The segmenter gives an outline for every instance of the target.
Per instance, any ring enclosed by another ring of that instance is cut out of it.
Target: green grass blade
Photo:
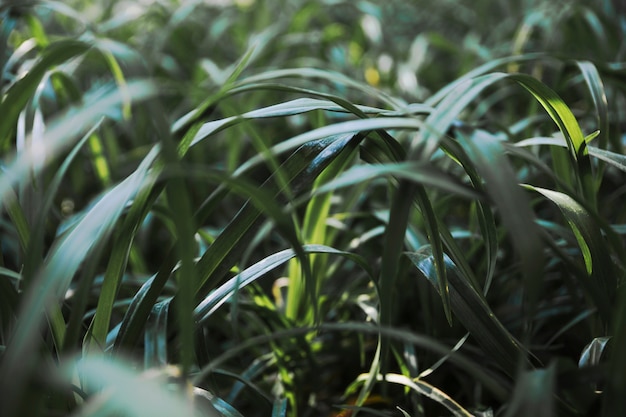
[[[478,199],[482,196],[474,190],[464,185],[450,175],[427,163],[411,162],[364,165],[359,165],[352,167],[333,179],[325,183],[313,191],[313,195],[327,193],[347,187],[351,187],[377,178],[391,176],[426,186],[438,188],[443,191],[461,196],[470,199]]]
[[[285,309],[287,317],[296,320],[308,316],[317,317],[317,305],[319,298],[319,292],[322,286],[324,277],[327,271],[327,256],[321,255],[311,255],[310,260],[312,267],[312,282],[301,282],[307,277],[303,277],[300,263],[296,259],[289,264],[289,276],[290,282],[288,287],[286,304]],[[323,244],[332,245],[332,240],[327,232],[327,220],[330,214],[331,206],[331,194],[324,195],[314,195],[310,200],[307,206],[302,227],[302,239],[304,243]],[[323,170],[315,180],[312,188],[315,190],[329,178],[334,178],[339,172],[343,171],[349,162],[353,159],[356,152],[356,139],[355,144],[343,150],[328,167]],[[306,314],[301,311],[306,301],[314,303],[313,309],[307,309],[310,314]],[[305,289],[309,299],[307,300],[303,296]],[[297,207],[297,202],[291,202]]]
[[[467,81],[481,76],[507,64],[522,62],[539,60],[541,58],[547,58],[546,54],[542,53],[529,53],[527,54],[505,57],[491,60],[488,62],[468,72],[443,88],[438,91],[426,100],[425,104],[434,106],[441,101],[455,89]]]
[[[485,256],[486,270],[484,280],[483,291],[485,295],[489,291],[496,269],[497,256],[499,245],[498,234],[494,214],[488,201],[484,198],[479,198],[475,203],[479,221],[479,225],[485,245]],[[485,193],[483,181],[474,164],[463,149],[458,141],[443,140],[442,145],[442,150],[455,161],[461,165],[469,177],[474,189],[482,194]],[[461,272],[463,276],[471,282],[478,289],[478,282],[472,270],[467,263],[464,255],[455,243],[449,232],[443,227],[441,227],[443,238],[449,252],[448,253]]]
[[[408,155],[408,160],[426,160],[431,158],[436,149],[438,149],[441,137],[449,128],[453,122],[466,107],[485,89],[498,81],[507,77],[507,74],[498,73],[494,73],[467,80],[459,84],[445,96],[432,113],[427,118],[425,122],[425,128],[421,130],[420,134],[417,139],[411,145]]]
[[[128,256],[137,227],[145,215],[146,207],[149,201],[151,189],[156,179],[155,174],[147,175],[148,169],[155,160],[160,148],[156,145],[142,163],[134,175],[138,175],[142,182],[135,185],[139,188],[128,214],[125,218],[120,230],[116,236],[105,274],[104,279],[94,317],[91,324],[91,329],[88,339],[84,341],[88,346],[88,351],[102,351],[105,346],[106,336],[110,328],[110,322],[114,303],[117,298],[118,289],[128,261]]]
[[[381,380],[385,380],[387,382],[398,384],[407,387],[421,395],[427,397],[440,404],[450,411],[455,417],[472,417],[473,415],[450,397],[450,396],[438,388],[420,379],[412,379],[402,375],[390,373],[380,377]]]
[[[616,279],[614,272],[613,264],[600,228],[590,213],[572,197],[566,194],[551,190],[527,185],[528,189],[535,191],[554,203],[562,212],[575,236],[584,260],[589,280],[585,280],[583,284],[591,296],[605,323],[610,323],[612,319],[612,299],[611,295],[616,287]]]
[[[385,327],[390,327],[392,323],[392,310],[395,284],[397,280],[399,260],[404,247],[405,236],[408,225],[409,216],[417,185],[406,181],[401,181],[395,193],[389,213],[389,222],[385,231],[379,281],[380,295],[380,326]],[[383,374],[387,372],[389,348],[389,341],[385,338],[381,338],[381,370]]]
[[[433,255],[435,269],[438,277],[437,282],[439,286],[439,292],[442,302],[443,309],[448,323],[452,326],[452,320],[451,302],[446,267],[444,261],[443,243],[440,234],[439,225],[440,223],[424,187],[421,186],[416,189],[416,200],[420,208],[421,213],[424,220],[424,225]]]
[[[514,74],[509,77],[518,83],[532,94],[544,108],[555,123],[565,138],[567,142],[572,164],[576,172],[580,190],[586,201],[594,207],[596,203],[595,183],[588,155],[588,150],[585,138],[577,121],[572,112],[562,99],[552,90],[541,82],[530,76],[523,74]]]
[[[62,40],[51,44],[44,49],[39,60],[29,71],[26,75],[14,84],[11,87],[3,97],[0,106],[0,114],[4,115],[0,121],[0,149],[6,149],[19,114],[33,95],[45,73],[53,67],[84,53],[90,49],[91,45],[82,41],[72,40]]]
[[[626,155],[621,154],[606,150],[594,147],[589,147],[589,154],[603,161],[624,172],[626,172]]]
[[[592,366],[600,364],[600,359],[606,348],[608,343],[611,339],[611,337],[596,337],[584,348],[579,359],[578,364],[579,367],[588,366]]]
[[[597,119],[599,134],[599,148],[606,148],[609,142],[609,119],[608,100],[605,88],[600,75],[595,65],[589,61],[577,61],[576,63],[582,73],[590,93],[597,115]],[[615,141],[611,144],[615,147]]]
[[[336,72],[314,68],[287,68],[285,69],[273,70],[241,79],[235,86],[241,86],[263,82],[272,81],[284,78],[294,78],[317,79],[325,80],[335,85],[344,85],[353,88],[381,101],[393,109],[401,110],[404,106],[401,102],[385,93],[366,84],[354,80],[342,74]]]
[[[456,268],[451,259],[444,255],[449,287],[451,308],[455,316],[472,335],[479,344],[484,348],[486,356],[491,358],[512,378],[518,370],[518,360],[522,357],[526,357],[527,353],[521,345],[506,329],[493,313],[482,294],[471,286],[467,281],[460,277]],[[435,270],[433,255],[430,247],[426,246],[415,252],[404,253],[417,269],[420,274],[426,279],[439,291],[438,275]]]
[[[533,311],[542,291],[543,282],[542,277],[542,265],[543,261],[542,246],[529,199],[519,187],[515,174],[510,163],[505,156],[503,148],[499,140],[487,132],[479,130],[474,130],[466,133],[459,131],[459,140],[466,151],[476,170],[485,181],[484,189],[497,208],[501,219],[521,260],[521,270],[525,284],[529,311]]]
[[[297,256],[296,250],[291,249],[287,249],[269,256],[257,263],[246,269],[217,288],[208,295],[195,309],[194,314],[196,322],[201,323],[205,322],[214,312],[231,298],[237,291],[253,282]],[[342,256],[353,261],[367,272],[369,277],[373,277],[373,274],[367,261],[358,255],[348,252],[338,250],[328,246],[312,244],[312,245],[303,245],[302,250],[308,254],[322,253]]]
[[[239,116],[233,116],[228,118],[210,122],[204,124],[186,147],[191,147],[210,136],[222,130],[248,119],[254,119],[286,116],[299,114],[316,110],[340,111],[342,109],[333,102],[314,99],[298,99],[249,112]],[[352,121],[340,123],[316,129],[293,138],[275,147],[281,150],[296,147],[308,141],[338,134],[371,130],[400,128],[413,129],[421,127],[421,122],[415,119],[398,117],[383,118]]]
[[[146,323],[146,327],[144,335],[144,365],[145,369],[156,368],[164,366],[168,364],[168,318],[171,299],[167,299],[154,305],[151,313]]]
[[[121,322],[118,333],[111,347],[114,353],[119,353],[122,349],[134,346],[141,337],[146,322],[152,310],[176,263],[175,252],[171,251],[169,256],[164,261],[159,272],[145,282],[133,298]]]
[[[381,118],[351,121],[338,123],[318,128],[283,141],[270,148],[271,152],[277,155],[298,147],[306,143],[332,136],[337,136],[346,134],[391,129],[398,129],[417,130],[423,127],[423,123],[419,120],[407,117],[403,118],[392,117],[390,118]],[[240,169],[245,170],[263,160],[262,156],[252,157],[249,161],[241,165]]]

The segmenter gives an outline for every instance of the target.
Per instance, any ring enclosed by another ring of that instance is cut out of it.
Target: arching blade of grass
[[[534,78],[524,74],[514,74],[509,77],[518,83],[532,94],[544,108],[556,124],[566,140],[570,154],[572,164],[576,174],[580,192],[585,199],[592,207],[596,207],[596,200],[595,183],[589,158],[587,146],[585,139],[579,125],[570,109],[556,93],[545,85]]]
[[[146,281],[137,292],[133,298],[120,324],[112,346],[106,346],[111,348],[114,353],[119,353],[126,348],[132,348],[141,339],[142,331],[154,306],[176,263],[175,252],[170,250],[168,257],[164,260],[158,273],[153,276]]]
[[[292,259],[296,256],[296,252],[292,249],[288,249],[269,256],[248,268],[229,280],[213,291],[198,305],[194,312],[196,322],[201,324],[207,320],[217,309],[231,298],[237,291],[253,282]],[[367,261],[360,256],[349,252],[342,251],[323,245],[312,244],[310,245],[303,245],[302,250],[308,254],[326,254],[343,256],[359,265],[368,275],[373,280],[373,273]]]
[[[409,378],[404,375],[390,373],[383,376],[379,376],[379,380],[401,385],[406,387],[440,404],[450,411],[455,417],[472,417],[473,415],[450,397],[450,396],[436,387],[426,382],[419,379],[413,379]]]
[[[244,114],[206,123],[202,126],[193,138],[188,138],[189,143],[181,143],[181,152],[203,140],[207,137],[231,126],[241,122],[247,119],[254,119],[278,117],[295,115],[316,110],[322,110],[338,112],[345,112],[349,110],[338,105],[332,101],[307,98],[301,98],[290,101],[251,111]],[[352,131],[360,131],[377,129],[391,128],[414,127],[419,122],[414,119],[412,124],[409,119],[403,119],[398,117],[402,113],[392,112],[386,112],[382,110],[377,110],[378,113],[391,115],[396,117],[391,117],[383,124],[380,119],[376,119],[381,126],[372,128],[362,127],[353,127]],[[376,109],[359,106],[353,106],[357,113],[354,113],[362,116],[367,112],[374,112]],[[337,124],[327,127],[328,131],[337,130],[344,125],[343,124]],[[318,137],[347,132],[347,130],[342,130],[342,132],[337,131],[333,133],[324,133]],[[359,126],[358,121],[353,121],[352,125]],[[345,125],[350,126],[350,122],[346,122]],[[372,120],[368,122],[375,124]],[[298,145],[290,145],[293,147]]]
[[[611,249],[617,253],[616,260],[621,260],[626,259],[626,254],[624,246],[620,238],[615,233],[605,219],[596,212],[594,212],[592,208],[585,205],[587,203],[578,201],[578,204],[585,206],[584,210],[589,214],[601,229],[606,238]],[[626,172],[626,157],[621,154],[597,148],[598,147],[588,146],[589,155],[599,159],[619,170]],[[536,145],[542,145],[566,147],[567,146],[564,140],[559,138],[549,138],[539,137],[525,140],[516,143],[516,146],[522,147]],[[621,262],[622,266],[625,264]]]
[[[512,336],[495,316],[481,293],[475,289],[465,280],[461,278],[450,258],[444,255],[445,263],[447,270],[451,308],[455,318],[459,320],[485,350],[486,356],[494,359],[499,366],[512,378],[518,370],[518,361],[520,357],[526,357],[527,353],[517,340]],[[439,291],[438,275],[435,271],[433,255],[430,246],[426,246],[415,252],[406,252],[405,254],[412,262],[424,279],[426,279]]]
[[[461,183],[455,178],[432,165],[427,163],[411,162],[403,162],[399,163],[357,165],[352,167],[313,191],[314,195],[328,193],[346,187],[350,187],[377,178],[386,176],[390,176],[433,187],[470,199],[478,199],[482,196],[473,189],[466,186]]]
[[[555,191],[528,185],[525,187],[537,192],[558,206],[565,217],[576,238],[584,260],[589,279],[582,283],[594,302],[593,304],[599,311],[605,323],[611,323],[613,307],[612,294],[617,284],[612,260],[605,241],[599,227],[588,211],[569,195]]]
[[[624,172],[626,172],[626,155],[621,154],[598,148],[589,146],[589,154],[603,161]]]
[[[403,108],[403,104],[396,99],[383,92],[368,85],[336,72],[314,68],[289,68],[269,71],[242,79],[235,85],[237,87],[255,83],[277,80],[283,78],[296,78],[319,79],[328,81],[333,84],[351,87],[383,102],[390,106],[392,109],[399,110]]]
[[[438,147],[441,138],[461,112],[486,88],[507,77],[507,74],[497,73],[493,73],[467,80],[455,86],[441,101],[427,118],[425,122],[425,128],[421,130],[420,134],[411,145],[407,159],[412,160],[429,160]]]
[[[185,150],[202,140],[206,137],[247,119],[257,119],[296,115],[317,110],[322,110],[342,112],[347,112],[344,108],[339,106],[332,101],[309,98],[301,98],[254,110],[243,114],[205,123],[193,138],[189,138],[189,144],[181,143],[181,149]],[[177,124],[175,124],[172,130],[177,130]]]
[[[340,95],[326,93],[321,91],[284,84],[267,82],[265,83],[259,83],[245,84],[229,91],[229,95],[234,95],[256,91],[274,92],[277,91],[302,95],[331,102],[336,106],[329,106],[328,110],[343,113],[348,112],[363,118],[365,114],[377,114],[388,117],[393,117],[422,114],[428,114],[433,110],[430,106],[420,103],[411,103],[395,109],[388,110],[376,107],[356,104]]]
[[[607,347],[608,343],[611,339],[611,337],[603,336],[605,337],[597,337],[593,339],[590,343],[586,345],[581,354],[578,364],[579,367],[587,366],[591,366],[598,365],[603,354]]]
[[[526,54],[494,59],[468,72],[443,88],[439,90],[425,101],[425,104],[435,106],[446,97],[455,89],[469,80],[476,78],[494,70],[507,64],[514,63],[538,60],[542,58],[549,58],[549,56],[544,53],[530,53]]]
[[[90,44],[81,41],[65,39],[51,44],[45,48],[36,64],[30,69],[26,75],[10,87],[0,104],[0,112],[3,116],[0,120],[0,149],[6,149],[19,114],[27,103],[32,97],[45,73],[53,67],[69,60],[87,51],[91,48]]]
[[[609,135],[609,119],[608,100],[606,94],[605,88],[600,75],[595,65],[589,61],[577,61],[576,63],[583,75],[591,96],[597,115],[597,121],[599,133],[598,139],[599,143],[598,147],[603,149],[610,143],[613,149],[619,149],[618,141]]]
[[[308,142],[313,141],[332,136],[338,136],[346,134],[391,129],[398,129],[415,130],[420,129],[423,125],[422,121],[412,118],[406,117],[402,118],[398,117],[392,117],[388,118],[380,118],[350,121],[337,123],[312,130],[298,135],[274,145],[270,150],[276,155],[278,155],[298,147]],[[239,170],[246,170],[263,160],[262,156],[257,156],[252,158],[240,166]]]

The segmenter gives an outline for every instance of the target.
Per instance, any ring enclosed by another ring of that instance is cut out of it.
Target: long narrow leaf
[[[85,52],[91,48],[90,44],[81,41],[73,40],[62,40],[51,44],[43,51],[39,60],[28,72],[25,76],[18,81],[10,88],[0,104],[0,112],[3,116],[0,120],[0,149],[4,149],[10,139],[9,135],[15,125],[19,114],[22,110],[37,88],[46,71],[50,70],[53,66],[58,65],[72,58]]]
[[[612,293],[617,284],[613,269],[613,262],[609,254],[606,250],[606,244],[598,225],[587,211],[569,195],[555,191],[527,185],[527,188],[537,192],[557,205],[565,217],[577,240],[589,277],[583,284],[589,293],[606,323],[610,323],[612,316]]]
[[[467,282],[460,277],[455,266],[449,257],[444,256],[447,272],[451,307],[456,319],[460,321],[484,349],[488,357],[493,358],[496,362],[509,376],[513,377],[518,369],[518,362],[521,357],[526,357],[527,353],[518,341],[505,328],[492,312],[483,295],[477,291]],[[409,258],[423,278],[428,280],[439,292],[438,276],[435,270],[432,250],[428,245],[415,252],[408,252],[404,254]]]
[[[212,292],[199,304],[194,313],[197,322],[201,323],[205,321],[237,291],[255,281],[269,272],[284,264],[296,256],[296,252],[292,249],[288,249],[267,257],[263,260],[248,268],[226,282]],[[356,263],[366,271],[370,277],[374,277],[367,262],[359,256],[351,253],[342,251],[323,245],[304,245],[302,249],[306,254],[317,253],[323,253],[344,256]]]

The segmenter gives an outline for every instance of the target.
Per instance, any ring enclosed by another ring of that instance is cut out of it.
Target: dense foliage
[[[0,167],[1,224],[0,288],[0,414],[4,416],[434,416],[626,416],[626,272],[626,188],[626,16],[619,1],[581,1],[225,0],[185,1],[75,0],[71,1],[4,1],[0,7]]]

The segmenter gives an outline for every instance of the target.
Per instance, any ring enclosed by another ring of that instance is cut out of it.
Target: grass
[[[615,2],[399,2],[296,1],[146,2],[70,1],[3,2],[0,8],[1,117],[0,124],[2,227],[0,267],[0,414],[4,416],[336,416],[612,416],[625,414],[626,342],[624,156],[624,21]]]

